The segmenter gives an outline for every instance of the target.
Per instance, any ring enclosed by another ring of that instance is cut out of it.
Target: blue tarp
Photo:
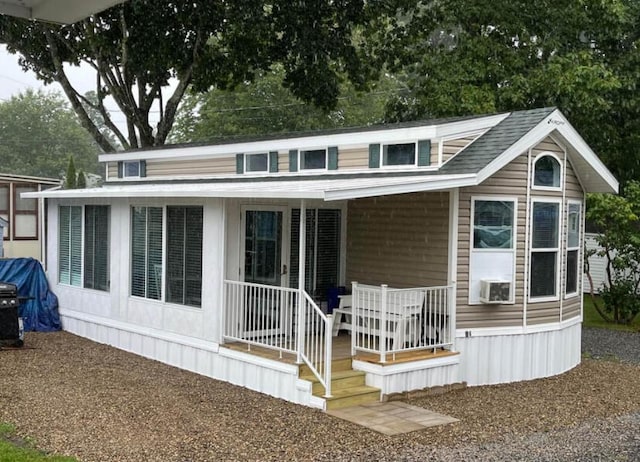
[[[48,332],[61,330],[61,324],[58,312],[58,299],[50,290],[45,273],[39,261],[32,258],[18,258],[14,259],[0,259],[0,282],[16,284],[18,288],[18,296],[22,298],[20,303],[19,314],[23,319],[25,331],[33,331]],[[28,296],[33,299],[25,300]]]

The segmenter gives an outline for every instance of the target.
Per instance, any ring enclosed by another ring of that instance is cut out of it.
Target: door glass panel
[[[246,211],[245,238],[245,281],[255,283],[271,285],[280,285],[281,247],[282,225],[282,211]]]

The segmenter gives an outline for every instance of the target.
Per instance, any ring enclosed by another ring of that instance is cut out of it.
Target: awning
[[[389,177],[345,178],[313,180],[267,181],[235,181],[221,182],[126,184],[121,183],[106,185],[100,188],[45,191],[21,194],[23,198],[53,198],[64,199],[83,198],[198,197],[296,199],[316,199],[330,201],[439,190],[475,185],[477,176],[470,174],[460,175],[436,175]]]
[[[99,12],[123,1],[124,0],[0,0],[0,14],[6,14],[14,16],[60,23],[73,23],[90,15]]]

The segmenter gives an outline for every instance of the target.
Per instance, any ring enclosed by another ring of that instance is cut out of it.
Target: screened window
[[[497,249],[495,248],[509,249],[513,248],[514,214],[514,201],[486,200],[474,200],[474,227],[473,244],[475,249],[490,248]]]
[[[187,207],[167,206],[167,219],[166,298],[167,302],[199,307],[201,307],[202,270],[203,207]]]
[[[416,143],[404,143],[402,144],[396,144],[384,145],[383,150],[383,166],[410,165],[415,165],[416,161]]]
[[[532,210],[531,265],[530,272],[530,297],[553,297],[557,295],[556,281],[557,277],[557,264],[559,249],[559,212],[560,204],[556,202],[533,201]]]
[[[268,172],[268,153],[260,153],[258,154],[249,154],[245,156],[245,160],[246,164],[245,169],[246,172]]]
[[[75,286],[80,286],[82,277],[82,206],[59,206],[59,253],[58,257],[59,261],[58,274],[59,282],[63,284],[67,284]]]
[[[579,266],[580,234],[581,212],[581,204],[577,203],[569,203],[568,207],[567,226],[567,252],[566,257],[565,292],[567,295],[576,294],[578,289]]]
[[[84,287],[92,289],[107,291],[109,290],[109,227],[110,206],[91,206],[85,206],[84,229]]]
[[[132,233],[131,252],[131,295],[157,300],[161,299],[162,276],[163,272],[162,261],[163,215],[163,207],[132,207],[131,212]]]
[[[328,289],[338,285],[339,279],[341,228],[341,210],[333,209],[307,209],[306,232],[305,279],[305,290],[320,300],[326,300]],[[298,283],[300,240],[299,230],[300,224],[300,209],[293,209],[291,217],[290,284],[291,288],[298,288]]]
[[[38,239],[38,203],[37,199],[26,199],[21,197],[21,193],[35,192],[39,189],[34,185],[16,185],[14,192],[15,209],[14,210],[14,239]]]
[[[325,169],[327,165],[327,153],[326,149],[322,149],[316,150],[301,151],[300,155],[301,163],[301,169]]]
[[[534,186],[543,187],[560,188],[560,184],[561,170],[559,162],[554,157],[549,155],[541,156],[535,163],[534,180]]]

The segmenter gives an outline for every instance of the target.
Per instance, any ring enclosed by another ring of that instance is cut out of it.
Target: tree
[[[74,161],[73,156],[70,156],[65,179],[65,185],[64,185],[66,189],[75,189],[77,186],[77,173]]]
[[[606,283],[599,289],[605,306],[600,308],[594,296],[594,305],[604,320],[620,323],[630,324],[640,312],[640,182],[630,181],[625,188],[624,195],[594,194],[589,195],[586,217],[602,230],[595,238],[601,250],[596,252],[599,256],[606,259]],[[591,293],[593,298],[593,287]]]
[[[117,149],[91,118],[87,108],[94,108],[102,117],[104,125],[113,133],[122,147],[131,148],[161,145],[165,142],[174,122],[178,105],[190,84],[196,91],[204,91],[215,85],[219,88],[231,88],[240,82],[251,81],[256,70],[266,70],[275,62],[281,63],[285,72],[283,84],[304,101],[310,101],[327,110],[336,105],[341,75],[347,75],[360,87],[376,72],[360,54],[353,40],[353,29],[368,20],[364,0],[319,0],[312,3],[278,0],[268,3],[252,0],[230,2],[173,0],[131,0],[72,25],[60,26],[0,16],[0,42],[6,43],[8,51],[20,54],[23,68],[32,70],[45,82],[59,82],[82,124],[106,153]],[[82,95],[71,85],[66,74],[64,63],[75,65],[86,63],[96,71],[96,102]],[[107,97],[111,97],[128,121],[124,131],[115,124],[106,106]],[[151,111],[157,111],[158,121],[154,128],[151,124]],[[169,90],[170,80],[176,85]]]
[[[101,172],[98,160],[99,149],[79,123],[75,114],[60,94],[29,90],[4,102],[0,101],[0,163],[3,172],[8,173],[59,178],[63,177],[69,156],[74,155],[78,166],[89,172]]]
[[[389,76],[384,76],[378,81],[372,84],[370,92],[358,92],[351,84],[343,83],[340,87],[340,95],[335,110],[326,111],[304,102],[294,96],[283,84],[284,72],[280,66],[260,75],[252,82],[244,82],[232,91],[214,89],[206,93],[191,93],[186,96],[178,112],[175,125],[170,139],[174,142],[209,141],[225,137],[252,135],[261,135],[286,132],[336,128],[348,126],[365,126],[383,121],[385,103],[389,95],[398,91],[397,81]]]
[[[444,0],[437,2],[423,3],[407,2],[398,12],[396,20],[369,30],[368,44],[379,49],[386,42],[385,60],[411,90],[411,94],[392,99],[388,106],[387,119],[396,120],[486,113],[549,106],[558,106],[623,183],[640,175],[640,157],[634,153],[640,133],[640,94],[636,91],[637,72],[640,62],[638,47],[640,3],[629,0],[609,0],[601,2],[502,0]]]

